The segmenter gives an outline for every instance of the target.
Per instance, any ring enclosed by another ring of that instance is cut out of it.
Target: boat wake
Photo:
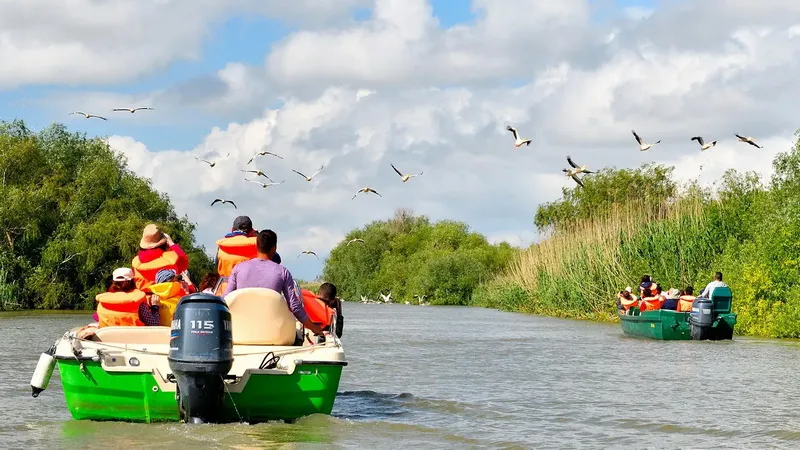
[[[381,393],[369,390],[363,390],[361,391],[346,391],[338,393],[332,415],[338,418],[353,420],[377,420],[405,415],[411,412],[406,406],[407,400],[414,399],[413,395],[409,393],[391,394]]]

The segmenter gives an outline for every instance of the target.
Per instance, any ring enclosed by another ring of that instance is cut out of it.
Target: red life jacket
[[[240,263],[257,257],[256,237],[249,237],[240,235],[221,239],[215,242],[219,248],[217,253],[218,265],[217,269],[220,276],[224,277],[228,277],[236,265]]]

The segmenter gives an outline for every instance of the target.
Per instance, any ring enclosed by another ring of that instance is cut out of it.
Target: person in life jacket
[[[626,314],[630,308],[638,305],[639,299],[632,294],[632,287],[628,286],[625,290],[620,292],[618,295],[617,302],[618,312],[621,314]]]
[[[681,294],[679,290],[675,288],[670,288],[661,305],[661,309],[665,310],[669,310],[676,311],[678,306],[679,298]]]
[[[337,326],[335,331],[338,337],[342,336],[343,325],[340,300],[336,296],[336,286],[330,283],[322,283],[317,294],[307,289],[301,289],[303,305],[311,321],[312,321],[321,327],[323,331],[331,332],[332,317],[337,315]]]
[[[326,282],[321,285],[317,293],[316,298],[322,301],[331,309],[335,310],[337,318],[336,321],[336,330],[330,330],[330,325],[327,329],[327,331],[334,331],[338,338],[342,338],[344,318],[342,312],[342,303],[341,299],[337,297],[337,289],[334,284]]]
[[[187,271],[189,263],[188,258],[184,251],[172,240],[170,236],[162,232],[156,224],[150,224],[145,227],[140,243],[140,249],[137,255],[133,258],[132,267],[134,274],[134,280],[138,289],[144,290],[155,282],[155,277],[159,270],[166,269],[172,269],[181,274]]]
[[[144,292],[136,288],[132,268],[118,268],[113,272],[111,285],[106,293],[96,295],[98,323],[98,327],[113,326],[159,326],[158,299],[148,300]]]
[[[152,298],[156,299],[160,305],[159,313],[161,326],[171,326],[173,315],[178,303],[183,296],[187,295],[193,291],[190,285],[179,276],[174,269],[162,269],[156,275],[155,283],[150,285],[148,289],[153,293]]]
[[[645,288],[643,292],[639,307],[641,312],[647,311],[658,310],[661,308],[662,299],[658,288],[655,289],[656,292],[653,292],[649,289]]]
[[[697,298],[693,294],[693,286],[688,286],[681,294],[679,298],[677,310],[679,312],[691,312],[692,308],[693,301]]]
[[[239,216],[234,219],[232,226],[231,232],[227,234],[221,239],[216,242],[218,249],[215,259],[218,274],[222,277],[229,277],[234,267],[240,263],[257,257],[256,237],[257,232],[253,227],[251,219],[247,216]],[[280,265],[281,258],[276,252],[271,259]]]

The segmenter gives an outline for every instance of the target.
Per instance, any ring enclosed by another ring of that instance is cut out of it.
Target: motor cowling
[[[192,423],[218,422],[223,404],[225,391],[224,378],[231,369],[233,362],[233,352],[231,314],[223,298],[211,294],[197,293],[182,297],[175,309],[171,326],[170,347],[168,361],[178,387],[178,401],[182,420]]]
[[[691,328],[690,332],[692,339],[699,340],[709,339],[712,329],[713,322],[715,317],[713,303],[710,298],[696,298],[693,302],[689,320]]]

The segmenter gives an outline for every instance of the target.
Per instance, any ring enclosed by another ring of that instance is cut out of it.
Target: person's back
[[[721,280],[723,280],[723,276],[721,272],[716,272],[714,276],[714,280],[707,285],[698,297],[706,298],[710,298],[713,291],[716,287],[728,287],[728,285]]]
[[[688,286],[684,291],[679,298],[677,312],[691,312],[692,308],[693,301],[697,298],[693,294],[693,286]]]
[[[673,288],[668,291],[668,293],[661,306],[661,309],[666,310],[671,310],[676,311],[678,305],[680,293],[677,289]]]
[[[155,276],[161,269],[172,269],[181,274],[188,269],[188,257],[178,245],[173,242],[170,236],[164,233],[154,224],[150,224],[144,229],[140,245],[140,250],[133,259],[132,266],[136,287],[142,291],[155,282]]]
[[[218,249],[216,257],[217,272],[222,277],[229,277],[236,264],[256,258],[257,254],[255,231],[252,226],[252,222],[248,216],[240,216],[235,218],[230,232],[221,239],[216,242]]]

